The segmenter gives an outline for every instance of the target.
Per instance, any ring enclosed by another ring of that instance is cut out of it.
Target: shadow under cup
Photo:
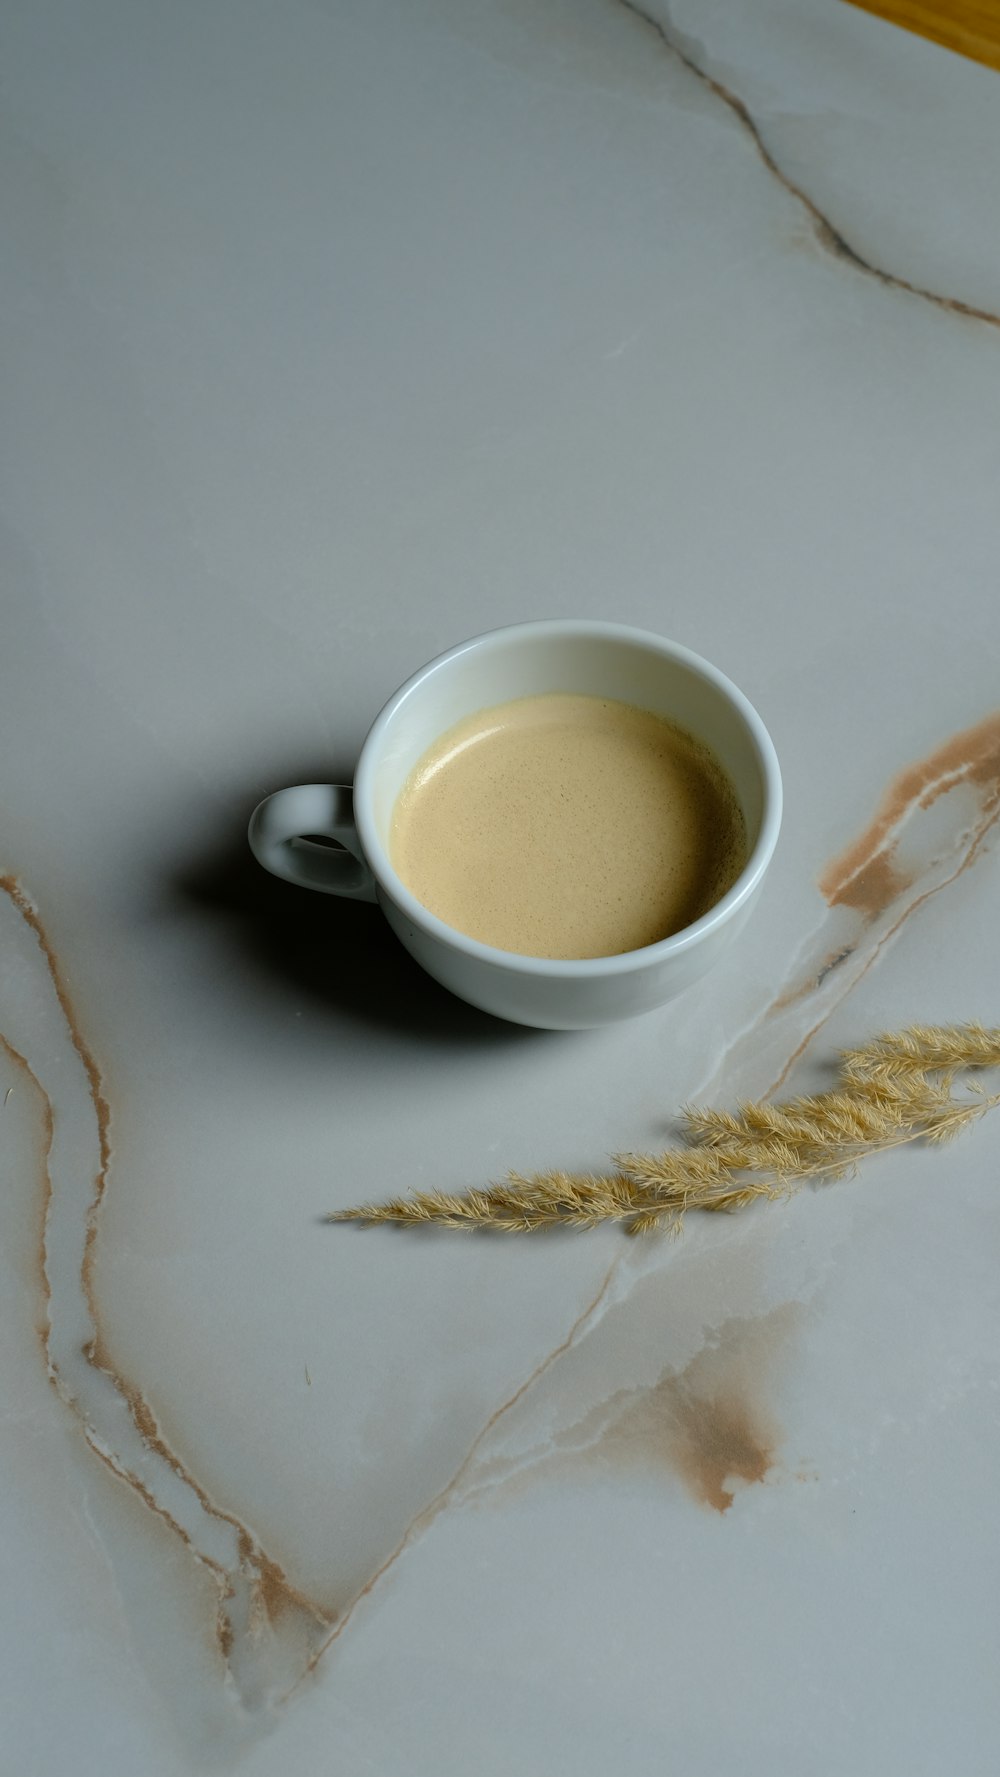
[[[462,998],[504,1018],[546,1028],[581,1028],[613,1021],[660,1006],[704,973],[743,926],[757,895],[776,842],[781,812],[780,774],[774,750],[760,717],[739,690],[711,665],[685,649],[653,635],[612,624],[557,622],[524,624],[472,639],[423,668],[394,695],[374,723],[362,751],[354,786],[354,813],[361,847],[374,876],[378,900],[397,935],[425,969]],[[414,765],[443,733],[477,711],[518,698],[553,692],[587,694],[638,706],[666,718],[708,746],[732,784],[746,824],[747,863],[735,883],[702,917],[673,936],[639,950],[575,962],[523,956],[489,947],[445,925],[412,895],[394,871],[389,852],[390,827],[397,798]]]

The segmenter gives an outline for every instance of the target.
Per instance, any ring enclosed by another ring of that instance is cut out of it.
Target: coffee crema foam
[[[390,859],[403,882],[423,905],[451,927],[496,948],[525,955],[568,960],[619,954],[647,946],[683,929],[710,909],[735,881],[747,859],[746,829],[736,795],[723,770],[705,746],[663,717],[619,701],[581,694],[547,692],[481,710],[439,737],[410,773],[394,807],[390,837]]]

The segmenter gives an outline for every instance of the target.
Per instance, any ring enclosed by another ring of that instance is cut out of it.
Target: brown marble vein
[[[47,1358],[46,1342],[47,1336],[49,1291],[45,1255],[46,1229],[52,1193],[50,1163],[55,1124],[52,1103],[26,1058],[0,1032],[0,1048],[17,1071],[38,1108],[41,1126],[41,1136],[37,1164],[37,1226],[35,1263],[40,1284],[40,1297],[37,1329],[43,1352]],[[4,1101],[5,1107],[12,1090],[8,1086]]]
[[[805,213],[818,246],[825,252],[886,287],[924,300],[943,311],[993,327],[1000,327],[1000,315],[917,284],[870,261],[855,248],[799,183],[782,169],[745,102],[735,92],[701,65],[687,38],[670,24],[666,4],[661,5],[662,18],[647,11],[632,0],[613,0],[616,5],[656,36],[663,48],[692,74],[705,88],[728,109],[750,141],[764,167]]]
[[[148,1473],[139,1461],[127,1458],[100,1429],[98,1403],[85,1401],[67,1377],[66,1354],[57,1354],[54,1318],[56,1308],[48,1253],[52,1217],[60,1212],[50,1164],[56,1117],[54,1101],[25,1055],[4,1035],[0,1044],[40,1104],[42,1131],[38,1162],[39,1220],[38,1266],[41,1336],[48,1376],[60,1399],[73,1415],[92,1453],[115,1479],[127,1486],[186,1545],[193,1557],[215,1577],[218,1595],[215,1639],[244,1704],[263,1702],[274,1688],[267,1667],[275,1664],[274,1680],[283,1688],[289,1677],[288,1649],[275,1648],[275,1630],[292,1643],[293,1667],[300,1669],[320,1633],[329,1629],[331,1612],[294,1586],[278,1562],[266,1554],[249,1528],[233,1514],[216,1504],[163,1438],[154,1411],[137,1386],[114,1360],[104,1333],[94,1273],[95,1246],[111,1160],[111,1112],[100,1069],[82,1033],[57,956],[38,913],[16,877],[0,876],[0,890],[34,938],[73,1051],[85,1078],[98,1136],[98,1156],[83,1220],[80,1281],[92,1332],[81,1352],[90,1373],[105,1377],[127,1407]],[[232,1532],[233,1552],[229,1559],[198,1541],[198,1516]],[[196,1514],[180,1512],[162,1496],[165,1471],[181,1485],[181,1496],[196,1502]]]
[[[96,1434],[77,1398],[67,1385],[51,1350],[50,1304],[52,1295],[47,1259],[47,1229],[53,1198],[51,1157],[55,1127],[55,1114],[52,1100],[28,1061],[1,1032],[0,1048],[19,1073],[38,1107],[41,1130],[37,1167],[38,1234],[36,1244],[36,1269],[39,1288],[39,1312],[37,1330],[48,1379],[59,1399],[70,1410],[92,1454],[116,1480],[125,1483],[173,1534],[179,1536],[218,1580],[222,1597],[230,1595],[225,1572],[219,1563],[195,1550],[187,1533],[139,1476],[130,1472]],[[9,896],[34,931],[51,969],[54,958],[36,913],[13,878],[0,878],[0,889]],[[105,1173],[110,1151],[106,1144],[102,1151]],[[228,1628],[220,1602],[218,1634],[223,1623]],[[106,1112],[104,1130],[105,1142],[111,1116]]]
[[[824,1025],[914,914],[972,867],[995,839],[1000,813],[1000,712],[996,710],[892,775],[867,825],[819,872],[818,884],[828,910],[771,1002],[749,1028],[726,1051],[705,1091],[711,1095],[724,1082],[729,1096],[767,1096],[779,1090]]]
[[[705,1333],[693,1355],[680,1366],[665,1364],[652,1382],[616,1388],[604,1398],[573,1414],[550,1435],[530,1440],[526,1448],[506,1458],[498,1453],[468,1474],[460,1503],[470,1505],[511,1490],[519,1494],[541,1480],[635,1477],[679,1482],[693,1501],[722,1516],[732,1508],[737,1492],[776,1474],[783,1437],[774,1406],[779,1373],[789,1354],[791,1340],[806,1315],[805,1304],[787,1301],[751,1316],[729,1316]],[[645,1345],[663,1335],[648,1327]]]
[[[906,766],[891,779],[867,828],[823,868],[818,885],[829,906],[849,906],[874,919],[907,884],[895,860],[897,839],[914,810],[928,811],[942,796],[965,783],[984,793],[984,807],[1000,793],[1000,711],[995,711],[975,725],[952,736],[925,758]]]

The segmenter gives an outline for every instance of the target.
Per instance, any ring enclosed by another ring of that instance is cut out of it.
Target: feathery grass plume
[[[900,1080],[907,1075],[924,1075],[934,1071],[947,1078],[969,1069],[1000,1066],[1000,1030],[986,1028],[974,1022],[961,1026],[939,1027],[913,1026],[901,1032],[882,1036],[859,1048],[845,1053],[842,1059],[845,1079]]]
[[[460,1195],[432,1191],[332,1213],[329,1221],[394,1222],[521,1232],[553,1225],[589,1227],[604,1221],[622,1222],[633,1235],[665,1228],[677,1232],[688,1209],[733,1212],[758,1201],[785,1197],[809,1179],[832,1180],[852,1172],[864,1157],[919,1139],[938,1144],[951,1138],[1000,1101],[972,1080],[961,1097],[952,1090],[958,1078],[979,1070],[1000,1067],[1000,1029],[973,1024],[949,1027],[911,1027],[841,1054],[838,1084],[828,1092],[778,1104],[746,1102],[734,1112],[688,1106],[681,1115],[682,1144],[655,1155],[626,1153],[614,1156],[614,1171],[592,1175],[554,1171],[525,1176],[513,1173],[501,1182]]]

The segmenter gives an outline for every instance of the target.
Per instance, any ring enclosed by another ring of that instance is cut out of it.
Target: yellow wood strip
[[[849,0],[853,5],[1000,71],[1000,0]]]

